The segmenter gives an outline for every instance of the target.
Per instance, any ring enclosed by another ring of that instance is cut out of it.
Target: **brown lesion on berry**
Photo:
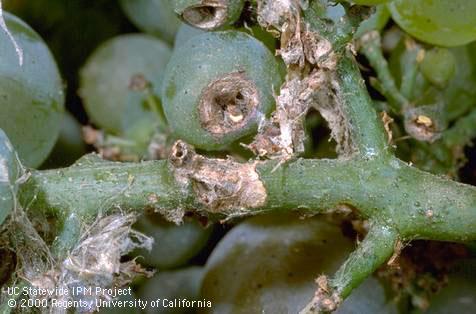
[[[182,141],[177,141],[173,147],[169,160],[173,168],[177,182],[185,187],[191,187],[198,202],[202,204],[208,212],[217,213],[222,213],[233,216],[245,213],[250,209],[264,206],[267,197],[267,193],[256,169],[257,162],[247,163],[239,163],[232,159],[221,159],[207,158],[198,154],[194,151],[193,147]]]
[[[446,127],[446,125],[434,117],[434,115],[431,109],[425,109],[427,108],[431,108],[431,106],[423,106],[423,110],[419,107],[413,108],[409,108],[405,114],[405,118],[404,125],[406,132],[414,138],[420,141],[430,142],[431,143],[437,140],[441,137],[442,132]],[[430,112],[430,114],[426,114],[425,110]]]
[[[129,82],[128,89],[132,91],[141,92],[145,91],[151,88],[151,84],[143,74],[139,73],[138,73],[132,76],[131,77]]]
[[[198,28],[206,30],[212,30],[218,28],[222,26],[226,23],[227,17],[227,0],[202,0],[201,3],[187,7],[182,13],[182,18],[189,24]]]
[[[234,72],[225,75],[212,82],[204,88],[201,94],[198,109],[199,117],[202,127],[211,133],[214,137],[221,137],[227,134],[240,130],[250,122],[257,115],[259,102],[259,92],[254,82],[247,78],[244,72]]]
[[[434,121],[430,117],[423,115],[417,115],[407,120],[407,122],[405,126],[408,133],[418,140],[432,142],[439,137],[440,134],[436,130]]]

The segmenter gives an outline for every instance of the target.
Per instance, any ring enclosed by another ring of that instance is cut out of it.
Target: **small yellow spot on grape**
[[[241,114],[236,115],[230,114],[229,116],[230,120],[234,122],[235,123],[241,122],[243,119],[243,115]]]
[[[427,116],[423,115],[419,115],[416,120],[416,123],[421,124],[427,127],[431,127],[433,124],[433,122],[431,118]]]

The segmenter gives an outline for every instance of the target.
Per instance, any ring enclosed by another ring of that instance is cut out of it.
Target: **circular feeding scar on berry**
[[[196,27],[203,29],[213,29],[222,26],[226,22],[227,14],[227,10],[226,5],[222,3],[224,1],[203,1],[203,4],[191,6],[186,8],[182,14],[182,18],[188,23]]]
[[[226,75],[214,81],[204,88],[200,97],[199,107],[198,107],[201,126],[215,136],[223,136],[229,133],[239,130],[248,124],[248,122],[256,116],[257,108],[259,104],[259,93],[255,83],[246,78],[243,72],[234,72]]]

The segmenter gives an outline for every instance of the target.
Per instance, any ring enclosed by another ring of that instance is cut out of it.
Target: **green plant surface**
[[[10,37],[4,31],[0,31],[0,54],[2,58],[0,65],[0,126],[8,136],[23,162],[30,167],[37,167],[45,160],[53,147],[59,134],[64,103],[63,85],[55,62],[47,46],[35,31],[18,18],[6,12],[4,16],[6,25],[14,37],[17,44],[22,49],[17,51]]]
[[[346,296],[391,255],[396,242],[418,239],[464,242],[476,240],[476,188],[421,171],[393,157],[388,148],[381,123],[373,109],[360,77],[359,71],[350,57],[342,57],[339,74],[346,93],[345,112],[355,124],[351,130],[358,152],[352,158],[332,160],[293,160],[277,168],[277,161],[265,161],[257,163],[256,170],[267,195],[264,202],[247,208],[216,208],[205,202],[201,190],[193,187],[219,184],[197,176],[192,176],[184,187],[174,171],[180,160],[193,160],[198,156],[190,149],[176,148],[171,160],[145,162],[138,164],[125,164],[104,161],[94,156],[85,157],[70,168],[46,171],[33,171],[28,181],[20,187],[19,197],[21,201],[63,220],[73,212],[81,217],[95,217],[99,208],[103,210],[117,206],[126,209],[139,209],[151,206],[170,219],[180,217],[182,211],[208,212],[213,216],[219,213],[232,216],[269,211],[299,210],[310,213],[323,213],[340,205],[356,207],[360,216],[369,220],[372,226],[367,237],[332,278],[329,293],[335,302]],[[215,161],[218,168],[227,166],[226,161],[210,159],[212,172]],[[309,309],[320,308],[320,299],[310,304]],[[227,185],[227,177],[223,176],[219,181]],[[354,86],[353,92],[348,91],[345,86]]]
[[[450,50],[441,48],[435,48],[428,51],[421,62],[420,66],[422,73],[428,81],[437,86],[441,88],[445,87],[454,75],[456,66],[456,60],[454,56]]]
[[[145,264],[156,268],[160,270],[171,269],[186,265],[189,260],[195,256],[206,244],[213,229],[212,227],[206,228],[196,220],[188,219],[178,226],[175,224],[167,221],[158,215],[145,215],[135,224],[134,228],[148,235],[154,239],[154,244],[151,251],[143,249],[133,252],[133,256],[140,256],[141,261]]]
[[[260,119],[270,113],[274,105],[273,90],[280,85],[281,79],[278,70],[277,62],[269,50],[258,40],[242,32],[234,31],[225,31],[203,34],[193,38],[186,42],[172,57],[164,74],[163,95],[163,106],[165,114],[172,130],[177,137],[185,140],[199,148],[210,150],[215,150],[223,148],[240,139],[256,131]],[[230,101],[234,103],[229,106],[220,104]],[[220,119],[225,119],[224,123],[220,123]]]
[[[185,23],[182,23],[177,32],[175,37],[174,44],[174,49],[178,49],[184,45],[187,41],[196,36],[203,34],[206,31],[204,31],[200,29],[189,25]]]
[[[404,120],[404,130],[415,139],[411,148],[405,145],[397,145],[397,156],[411,156],[407,159],[421,169],[435,173],[456,177],[458,170],[462,164],[462,147],[466,146],[471,140],[473,132],[471,127],[463,121],[468,121],[472,119],[475,102],[473,95],[476,85],[474,79],[475,70],[468,45],[452,49],[443,53],[447,58],[432,58],[435,51],[446,51],[442,47],[428,51],[408,37],[402,37],[397,47],[392,51],[388,63],[384,56],[379,35],[374,30],[360,38],[361,51],[369,61],[377,75],[376,79],[370,78],[370,84],[386,97],[388,108],[395,115],[402,115]],[[418,116],[424,116],[432,124],[428,127],[418,123]],[[449,134],[459,134],[464,126],[467,136],[452,136]],[[428,54],[433,61],[431,66],[427,65]],[[453,58],[459,60],[454,69],[452,63]],[[426,67],[431,69],[431,73],[424,73]],[[454,75],[451,79],[441,79],[449,75]],[[452,123],[451,129],[445,129]],[[448,136],[453,139],[448,141]]]
[[[390,13],[386,5],[378,5],[374,13],[367,19],[362,22],[356,32],[354,36],[355,38],[359,38],[363,35],[369,32],[374,30],[381,31],[385,26],[388,22],[390,18]]]
[[[123,286],[131,283],[135,275],[152,276],[151,270],[140,267],[130,253],[153,248],[152,239],[131,227],[139,216],[147,217],[151,212],[177,224],[199,217],[200,224],[231,221],[259,214],[230,230],[213,250],[204,267],[189,268],[187,264],[205,246],[210,230],[203,231],[196,220],[189,240],[184,229],[192,225],[151,230],[152,219],[139,220],[138,228],[156,238],[157,244],[145,263],[159,268],[187,267],[183,270],[160,272],[139,289],[139,297],[197,297],[200,286],[203,295],[215,300],[218,307],[204,310],[222,312],[250,313],[255,311],[315,313],[366,311],[396,313],[396,305],[387,303],[386,289],[371,276],[384,268],[398,270],[399,257],[406,245],[415,240],[443,241],[468,246],[467,255],[476,242],[476,187],[453,180],[464,161],[464,149],[476,136],[476,112],[471,94],[475,65],[473,45],[447,49],[417,42],[402,30],[389,54],[386,42],[388,15],[383,9],[324,0],[294,2],[257,0],[246,3],[246,12],[241,12],[243,1],[216,1],[221,10],[239,10],[228,23],[236,27],[262,27],[279,39],[276,55],[282,58],[284,68],[264,44],[249,34],[235,30],[207,32],[178,43],[164,73],[165,61],[159,60],[161,70],[152,68],[164,49],[122,55],[127,49],[112,50],[122,56],[117,60],[106,53],[101,60],[114,61],[108,70],[101,69],[101,80],[84,77],[84,73],[99,70],[89,64],[83,72],[84,83],[94,89],[118,76],[115,71],[132,59],[157,77],[157,82],[147,76],[140,79],[127,67],[126,79],[95,99],[113,101],[103,113],[92,119],[117,142],[131,141],[143,150],[152,134],[161,133],[169,145],[166,159],[124,163],[105,160],[95,153],[85,155],[69,167],[49,170],[24,169],[8,142],[9,132],[0,132],[0,221],[4,221],[0,238],[15,250],[22,271],[11,275],[18,285],[44,286],[47,278],[53,278],[52,285],[78,285]],[[302,159],[306,142],[306,115],[318,110],[319,126],[325,120],[329,129],[322,139],[332,138],[336,147],[337,158]],[[458,305],[455,289],[441,290],[442,300],[435,296],[432,312]],[[417,293],[406,288],[399,310],[416,310]],[[463,294],[471,296],[472,283],[466,284],[463,277],[450,275]],[[344,219],[357,243],[343,236],[334,216]],[[356,48],[365,56],[373,71],[358,65]],[[461,90],[469,93],[462,109],[454,109]],[[396,0],[387,4],[398,25],[395,11],[405,1]],[[288,272],[296,266],[301,280],[296,287]],[[176,1],[184,9],[208,1]],[[237,149],[242,145],[256,155],[249,159]],[[464,24],[473,1],[463,4],[468,10],[459,13]],[[271,303],[268,299],[267,288],[280,298]],[[405,265],[402,261],[401,283],[405,287]],[[456,36],[447,46],[467,41]],[[161,259],[174,257],[172,252],[183,253],[172,262]],[[218,13],[207,7],[197,13]],[[375,11],[366,25],[361,22]],[[430,22],[436,11],[428,10]]]
[[[0,128],[0,224],[3,224],[6,218],[15,207],[17,188],[18,187],[17,180],[19,180],[22,175],[23,168],[13,147],[5,133]]]
[[[200,288],[204,272],[203,268],[195,266],[171,271],[167,271],[158,273],[144,284],[138,291],[138,296],[150,302],[159,300],[159,307],[154,309],[149,307],[145,311],[145,313],[157,313],[158,309],[162,313],[168,314],[175,313],[177,314],[193,312],[193,309],[181,308],[173,308],[169,303],[176,299],[199,300],[203,301],[200,296]]]
[[[471,16],[476,10],[476,1],[472,0],[455,0],[451,1],[439,0],[395,0],[388,4],[390,10],[393,18],[397,24],[410,34],[423,41],[435,45],[449,47],[463,45],[476,40],[476,24],[474,20]]]
[[[296,313],[306,304],[308,297],[314,293],[313,279],[316,273],[334,272],[353,249],[353,241],[342,236],[338,222],[327,221],[324,217],[315,217],[303,220],[294,214],[279,214],[273,213],[248,219],[234,228],[223,238],[207,261],[202,289],[202,295],[213,302],[213,307],[203,312],[210,313]]]
[[[392,157],[381,159],[358,158],[346,161],[336,160],[297,160],[272,172],[277,162],[272,161],[260,163],[258,167],[259,174],[264,183],[268,195],[265,205],[251,211],[257,211],[278,209],[287,210],[300,209],[318,213],[341,204],[348,204],[356,207],[364,217],[379,216],[383,223],[387,221],[406,238],[435,239],[449,241],[469,241],[476,236],[474,228],[475,218],[473,212],[475,204],[474,188],[420,171]],[[94,156],[87,156],[77,162],[74,166],[60,170],[33,171],[31,177],[21,188],[23,201],[30,201],[37,189],[38,193],[33,205],[62,217],[73,211],[82,216],[95,216],[98,205],[112,199],[106,207],[118,204],[125,208],[141,208],[151,205],[148,195],[157,195],[156,208],[164,213],[173,212],[178,208],[194,210],[207,210],[194,196],[193,190],[181,190],[178,182],[174,181],[173,174],[168,161],[154,161],[137,164],[127,164],[104,161]],[[76,187],[81,182],[90,182],[78,192]],[[128,196],[118,192],[127,188]],[[429,218],[427,210],[432,210],[433,216]],[[405,194],[405,198],[400,198],[401,194]]]
[[[169,0],[120,0],[119,2],[124,12],[137,27],[143,31],[157,36],[164,39],[168,42],[172,42],[180,25],[180,21],[173,11],[173,1]]]
[[[40,166],[44,169],[47,168],[57,168],[71,165],[73,163],[87,152],[86,145],[82,138],[81,131],[81,127],[77,120],[68,112],[64,112],[62,121],[60,133],[51,153],[49,158]]]
[[[131,83],[135,75],[141,75],[145,81],[151,84],[154,95],[159,96],[163,77],[163,73],[171,54],[171,50],[168,45],[156,38],[141,34],[129,34],[116,37],[102,44],[88,60],[80,74],[81,78],[80,94],[84,101],[85,108],[94,122],[109,132],[120,134],[124,129],[123,122],[126,115],[133,115],[137,112],[142,113],[147,105],[142,103],[145,97],[135,97],[128,95],[134,93]],[[127,104],[130,100],[133,104]]]

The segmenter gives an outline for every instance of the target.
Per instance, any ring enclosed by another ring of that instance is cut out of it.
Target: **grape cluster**
[[[80,96],[90,125],[82,130],[74,117],[65,110],[65,82],[47,45],[33,29],[14,15],[4,12],[6,25],[24,54],[22,65],[7,33],[0,33],[0,225],[4,223],[15,209],[18,190],[29,168],[64,166],[71,164],[89,149],[84,143],[93,145],[106,160],[133,161],[164,159],[169,155],[176,140],[186,141],[208,157],[233,156],[236,160],[261,159],[246,148],[273,117],[281,87],[294,79],[302,80],[313,73],[308,64],[298,70],[296,65],[285,65],[278,55],[288,48],[275,35],[283,30],[263,29],[258,18],[252,16],[265,1],[197,0],[121,0],[118,4],[133,24],[144,33],[122,34],[109,39],[96,48],[78,71]],[[357,8],[371,14],[368,20],[361,23],[351,43],[347,32],[335,33],[335,45],[365,56],[373,69],[363,69],[376,109],[385,113],[384,121],[389,141],[398,156],[424,170],[457,178],[464,159],[462,151],[475,136],[476,78],[476,0],[366,0],[340,1],[310,0],[312,9],[325,7],[329,16],[315,23],[326,30]],[[303,220],[294,215],[274,215],[255,217],[239,223],[228,233],[188,217],[183,225],[177,227],[150,212],[140,218],[135,228],[153,237],[156,242],[151,252],[139,249],[130,255],[161,271],[152,280],[139,284],[138,297],[152,300],[158,296],[150,291],[159,290],[162,297],[205,297],[214,303],[210,313],[295,313],[306,304],[315,287],[312,281],[316,274],[335,271],[353,249],[353,238],[367,232],[350,213],[346,220],[319,217]],[[406,291],[399,305],[388,302],[389,285],[381,278],[369,278],[342,306],[338,313],[394,313],[427,306],[418,298],[420,291]],[[331,141],[322,116],[311,110],[306,112],[305,148],[301,156],[313,158],[334,157],[335,143]],[[456,300],[460,294],[474,302],[475,283],[458,272],[450,275],[456,280],[439,296],[433,297],[430,313],[442,313],[458,307]],[[355,225],[351,236],[342,234],[351,219]],[[426,289],[415,284],[404,286],[409,289]],[[148,200],[152,205],[156,201],[151,193]],[[208,188],[196,183],[195,190]]]

